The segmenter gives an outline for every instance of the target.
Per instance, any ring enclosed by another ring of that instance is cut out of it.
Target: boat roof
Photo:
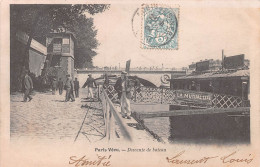
[[[191,75],[183,76],[176,78],[171,79],[171,80],[175,80],[192,79],[201,79],[216,78],[220,78],[237,77],[249,77],[250,75],[250,73],[249,69],[245,69],[247,70],[240,70],[231,72],[227,72],[223,71],[225,72],[220,71],[216,72],[207,73],[196,75]]]

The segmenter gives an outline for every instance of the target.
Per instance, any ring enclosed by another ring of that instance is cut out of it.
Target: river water
[[[151,130],[163,139],[165,142],[169,143],[200,144],[238,144],[242,143],[246,144],[250,143],[250,128],[249,117],[230,117],[226,115],[215,114],[211,116],[191,116],[177,117],[165,117],[144,119],[144,124]]]

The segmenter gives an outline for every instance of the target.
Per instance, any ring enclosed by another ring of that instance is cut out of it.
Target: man
[[[71,79],[69,74],[65,76],[67,77],[65,84],[66,93],[65,102],[69,101],[71,98],[72,103],[73,102],[75,101],[73,92],[74,88],[72,79]]]
[[[61,79],[60,77],[58,83],[59,94],[60,96],[63,92],[63,89],[64,85],[62,80]]]
[[[109,79],[107,73],[105,73],[104,78],[103,88],[106,89],[109,87]]]
[[[84,88],[86,84],[88,88],[88,98],[94,99],[92,98],[94,98],[93,93],[93,89],[94,87],[97,88],[97,85],[94,78],[93,79],[91,74],[88,75],[89,77],[83,86]]]
[[[51,87],[52,85],[52,95],[55,95],[56,94],[57,84],[56,78],[53,78],[52,83]]]
[[[142,94],[140,93],[141,91],[141,84],[137,76],[134,76],[134,81],[135,95],[134,93],[135,99],[138,92],[139,94],[142,98]]]
[[[123,118],[131,119],[130,114],[131,116],[130,101],[131,97],[131,93],[130,91],[131,89],[130,82],[127,76],[126,75],[127,73],[123,71],[121,74],[121,76],[116,82],[115,86],[114,86],[116,91],[120,93],[120,96],[121,112],[123,114]]]
[[[79,82],[76,77],[74,83],[75,95],[77,99],[79,96]]]
[[[118,99],[121,100],[122,90],[122,75],[123,71],[121,74],[121,75],[117,80],[114,86],[114,89],[117,91],[118,95]]]
[[[30,102],[33,98],[30,96],[30,94],[33,88],[33,83],[31,78],[28,74],[28,72],[26,69],[25,74],[24,81],[23,81],[24,97],[23,102],[27,102],[27,99],[28,97]]]

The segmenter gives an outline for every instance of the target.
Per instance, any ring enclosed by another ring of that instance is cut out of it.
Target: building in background
[[[45,64],[44,73],[51,77],[62,78],[64,81],[68,73],[74,80],[74,44],[76,39],[74,34],[72,32],[66,31],[62,31],[64,32],[54,32],[49,34],[46,39],[47,51],[47,58]]]
[[[24,63],[24,54],[29,36],[25,33],[21,31],[17,31],[16,33],[12,34],[11,33],[10,54],[10,74],[11,90],[20,90],[21,88],[21,82],[18,80],[21,79],[21,75],[22,67]],[[46,46],[40,43],[36,40],[32,38],[31,44],[29,50],[29,67],[30,73],[36,77],[40,76],[42,74],[42,70],[44,67],[44,63],[46,59],[47,51],[47,50]]]
[[[220,70],[222,66],[221,61],[222,60],[215,60],[211,59],[207,60],[207,59],[205,60],[201,60],[198,62],[193,62],[187,67],[189,67],[188,69],[189,73],[191,73],[195,71],[208,71],[213,72],[211,71],[216,71]]]

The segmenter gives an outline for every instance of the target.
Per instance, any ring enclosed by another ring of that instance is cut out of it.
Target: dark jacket
[[[84,84],[83,87],[84,89],[87,85],[87,87],[92,87],[93,89],[94,86],[97,87],[97,85],[94,78],[91,77],[90,76]]]
[[[62,80],[59,80],[58,83],[58,88],[63,88],[64,85]]]
[[[119,93],[122,93],[122,79],[120,76],[116,82],[114,86],[115,90]],[[126,82],[126,96],[129,98],[131,98],[131,91],[130,93],[131,89],[130,81],[127,77]]]
[[[24,78],[24,82],[22,83],[24,83],[23,87],[26,91],[27,90],[33,89],[33,83],[31,77],[28,75],[27,74]]]
[[[75,90],[79,89],[79,81],[77,80],[78,81],[74,81],[74,88]]]
[[[74,90],[74,86],[73,82],[71,78],[67,78],[67,81],[66,79],[64,87],[67,91],[67,89],[71,89]]]
[[[54,80],[52,82],[52,89],[56,89],[57,87],[57,82],[58,81]]]

